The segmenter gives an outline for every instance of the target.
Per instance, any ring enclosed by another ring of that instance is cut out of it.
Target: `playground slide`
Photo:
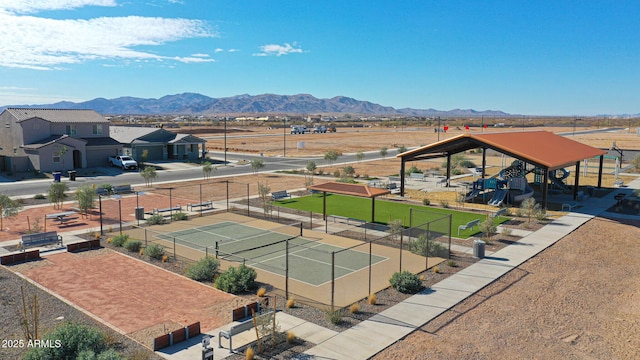
[[[522,194],[518,195],[513,197],[513,202],[520,202],[534,195],[534,189],[532,188],[527,184]]]
[[[465,201],[469,201],[475,198],[480,192],[480,190],[478,189],[474,189],[466,195],[465,200]]]
[[[493,197],[489,200],[488,204],[494,206],[500,206],[503,202],[505,198],[508,193],[508,190],[502,189],[497,189],[494,193]]]
[[[563,173],[561,177],[556,177],[556,174],[557,170],[550,171],[549,176],[553,185],[554,185],[562,190],[568,190],[568,186],[564,183],[564,179],[565,179],[569,176],[570,172],[563,168],[564,169],[560,169]]]

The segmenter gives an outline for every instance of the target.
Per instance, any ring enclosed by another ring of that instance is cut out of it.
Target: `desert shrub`
[[[466,160],[462,160],[458,163],[458,167],[459,166],[463,168],[475,168],[476,166],[476,165],[473,161],[464,159]]]
[[[453,168],[451,171],[452,175],[459,175],[463,174],[462,170],[458,168]]]
[[[376,305],[377,303],[377,298],[375,294],[373,293],[371,293],[368,297],[368,304],[372,305]]]
[[[355,314],[360,312],[360,305],[358,303],[354,303],[349,307],[349,311],[351,314]]]
[[[179,221],[188,220],[188,216],[186,213],[182,212],[172,213],[172,220],[175,221]]]
[[[123,245],[124,248],[131,252],[139,252],[142,244],[143,243],[139,240],[134,240],[130,239],[126,241],[125,241]]]
[[[449,254],[446,246],[441,243],[431,240],[424,234],[420,234],[417,239],[410,243],[409,250],[416,255],[447,258]],[[428,255],[427,252],[427,244],[428,246]]]
[[[82,353],[90,352],[99,356],[107,351],[107,343],[102,332],[95,328],[70,322],[67,322],[44,336],[42,340],[48,340],[52,344],[60,343],[59,347],[54,346],[48,347],[36,347],[32,348],[25,354],[24,359],[30,360],[51,359],[74,359],[81,358]],[[116,353],[116,359],[122,359]],[[107,359],[114,359],[114,357],[104,357]]]
[[[146,219],[147,226],[148,225],[152,225],[163,224],[165,221],[164,217],[160,214],[155,214],[150,216]]]
[[[541,221],[543,221],[547,219],[547,216],[545,211],[543,210],[538,210],[540,211],[536,211],[535,216],[536,220]]]
[[[427,198],[426,198],[422,200],[423,204],[423,205],[428,206],[430,205],[430,200]]]
[[[36,200],[41,200],[46,199],[46,196],[43,194],[37,194],[32,197]]]
[[[195,263],[188,266],[185,271],[185,275],[191,279],[198,281],[213,281],[216,273],[219,267],[219,261],[211,256],[206,256]]]
[[[411,166],[405,173],[408,175],[412,173],[422,173],[422,170],[418,169],[415,165],[413,166]]]
[[[296,339],[296,336],[294,332],[292,331],[288,331],[287,334],[287,343],[290,344],[294,343]]]
[[[245,358],[246,360],[250,360],[254,359],[255,353],[254,355],[254,351],[252,347],[248,347],[245,352]]]
[[[129,240],[129,235],[127,234],[121,234],[117,235],[112,238],[111,245],[118,247],[122,247],[127,240]]]
[[[511,228],[503,227],[501,229],[501,234],[505,236],[511,236],[513,232]]]
[[[447,266],[452,267],[458,267],[458,264],[453,260],[448,260],[447,262]]]
[[[216,288],[229,293],[236,294],[248,291],[256,287],[255,278],[256,280],[257,275],[256,271],[252,268],[243,265],[236,267],[231,267],[217,278],[215,282]]]
[[[163,258],[164,252],[164,248],[161,246],[157,244],[149,244],[145,249],[144,253],[148,256],[159,260]]]
[[[342,309],[337,309],[335,310],[331,310],[327,311],[326,316],[327,320],[333,324],[336,325],[340,323],[342,321],[343,313]]]
[[[267,292],[266,288],[262,287],[260,288],[259,288],[256,294],[259,297],[263,297],[265,296]]]
[[[440,204],[443,208],[449,208],[449,202],[446,200],[442,200],[441,199]]]
[[[402,293],[409,294],[414,294],[418,292],[422,289],[422,284],[420,281],[418,276],[408,271],[403,271],[394,273],[389,280],[390,283],[393,288]]]
[[[288,309],[295,307],[295,299],[292,297],[291,297],[287,300],[286,304],[286,308],[290,308]]]
[[[440,271],[438,266],[434,266],[433,268],[433,272],[437,274],[437,273],[441,272]]]
[[[342,174],[340,170],[336,170],[333,172],[333,176],[337,178],[340,178]]]

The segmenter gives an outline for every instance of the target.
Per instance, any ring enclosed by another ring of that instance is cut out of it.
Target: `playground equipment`
[[[569,189],[567,185],[565,184],[564,180],[570,175],[569,171],[563,168],[564,169],[559,169],[561,172],[560,176],[558,176],[558,170],[555,170],[550,171],[549,173],[549,177],[552,183],[552,185],[563,191],[568,191]]]
[[[534,169],[528,170],[524,162],[516,160],[508,167],[500,171],[496,176],[486,179],[480,179],[474,182],[472,190],[465,196],[465,200],[469,201],[489,190],[494,190],[491,198],[487,204],[495,206],[501,206],[505,201],[510,202],[520,202],[529,197],[533,196],[534,190],[529,185],[526,179],[526,174]],[[502,179],[495,178],[499,177]]]

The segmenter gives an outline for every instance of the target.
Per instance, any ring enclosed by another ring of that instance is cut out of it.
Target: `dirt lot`
[[[638,359],[640,345],[640,264],[636,257],[640,249],[640,221],[622,223],[614,220],[596,219],[589,222],[539,255],[425,326],[376,356],[375,360],[392,359],[441,359],[462,358],[485,359],[505,358],[516,359],[529,358],[552,359]]]

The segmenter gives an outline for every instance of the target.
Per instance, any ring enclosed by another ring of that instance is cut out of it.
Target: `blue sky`
[[[579,116],[640,113],[640,1],[449,1],[437,0],[407,1],[347,1],[87,0],[1,0],[0,11],[0,105],[53,103],[61,100],[84,101],[98,97],[111,98],[126,96],[153,98],[190,91],[213,97],[270,93],[288,95],[307,93],[323,99],[341,95],[397,108],[500,110],[515,114]]]

